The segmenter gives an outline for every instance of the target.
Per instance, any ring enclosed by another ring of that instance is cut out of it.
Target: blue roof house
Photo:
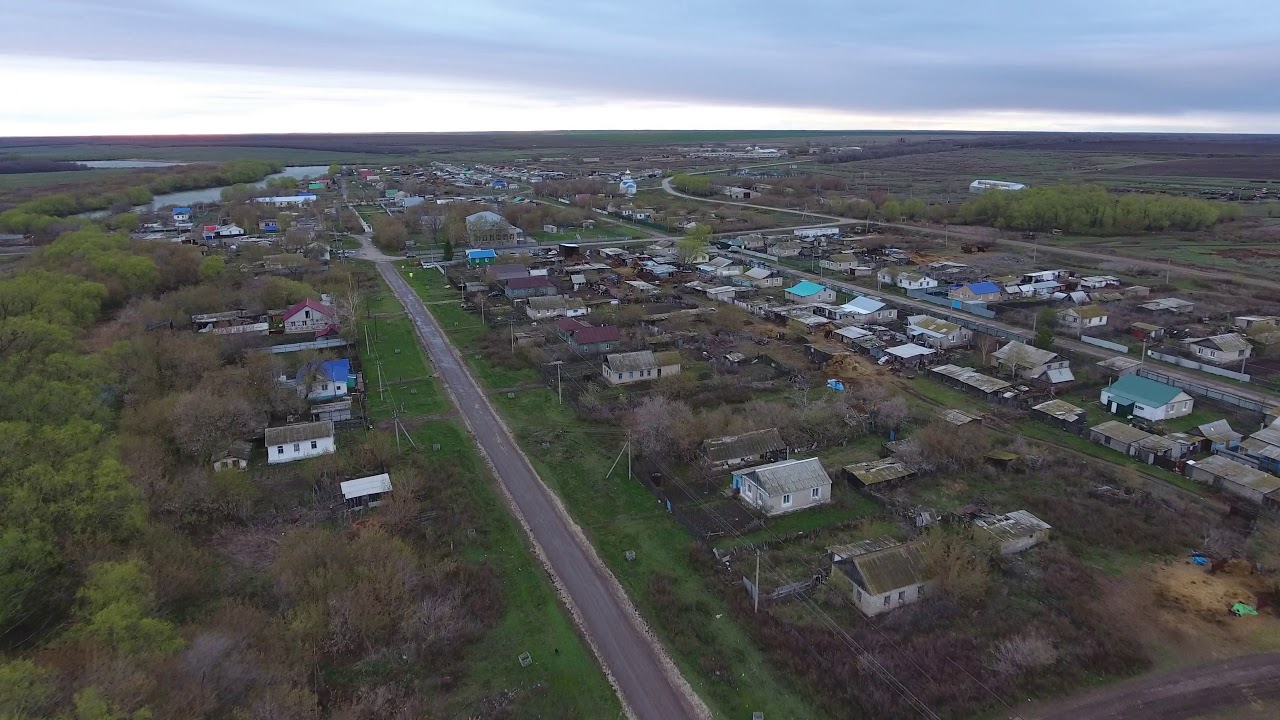
[[[822,285],[809,281],[802,281],[785,291],[785,298],[791,302],[804,303],[834,303],[837,297],[835,291]]]
[[[496,259],[496,254],[494,250],[490,249],[472,249],[466,251],[466,257],[468,266],[474,267],[478,266],[493,265]]]
[[[1002,296],[1001,288],[996,283],[988,281],[983,281],[962,285],[949,291],[947,296],[952,300],[962,302],[998,302]]]
[[[299,369],[295,378],[300,394],[304,394],[309,401],[324,401],[345,397],[356,382],[351,370],[350,361],[346,358],[305,365]],[[312,375],[309,390],[306,386],[307,375]]]

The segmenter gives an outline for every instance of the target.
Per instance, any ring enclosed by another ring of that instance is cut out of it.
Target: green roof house
[[[1158,382],[1135,374],[1122,377],[1114,383],[1101,391],[1100,400],[1113,413],[1120,415],[1131,415],[1153,421],[1161,421],[1189,415],[1193,408],[1193,399],[1188,394],[1173,386]]]

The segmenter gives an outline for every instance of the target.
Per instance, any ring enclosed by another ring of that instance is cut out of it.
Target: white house
[[[1100,400],[1112,413],[1122,415],[1131,415],[1154,421],[1162,421],[1191,414],[1194,402],[1191,396],[1177,388],[1135,374],[1121,377],[1114,383],[1101,391]]]
[[[969,191],[972,193],[981,193],[990,190],[1013,191],[1021,190],[1027,187],[1025,184],[1014,182],[985,179],[977,179],[970,183]]]
[[[765,288],[780,287],[783,283],[783,277],[771,269],[762,267],[756,267],[748,270],[741,275],[748,281],[755,287],[760,288]]]
[[[334,310],[313,299],[307,299],[286,310],[283,319],[285,334],[302,333],[314,333],[325,329],[334,324],[336,320],[336,314]]]
[[[388,473],[380,474],[341,482],[340,487],[346,510],[361,510],[379,506],[392,491],[392,484]]]
[[[244,236],[246,233],[245,229],[235,224],[219,225],[216,231],[217,236],[222,237],[235,237]]]
[[[648,350],[634,352],[610,354],[606,356],[606,360],[602,367],[602,376],[610,385],[620,385],[659,379],[679,374],[681,370],[681,358],[678,352],[672,351],[655,353]]]
[[[919,545],[914,543],[902,544],[887,538],[883,538],[828,548],[837,572],[833,574],[833,581],[840,583],[847,579],[856,605],[864,615],[873,616],[916,602],[931,594],[935,580],[929,572],[924,556]]]
[[[588,309],[581,299],[567,297],[563,295],[554,295],[543,297],[530,297],[527,302],[526,313],[531,320],[540,320],[558,317],[578,317],[588,314]]]
[[[907,290],[914,290],[934,288],[939,285],[938,281],[923,274],[903,271],[895,273],[891,268],[884,268],[877,273],[877,279],[882,283],[888,283]]]
[[[1087,306],[1072,307],[1060,312],[1059,319],[1063,326],[1078,331],[1082,331],[1105,326],[1109,318],[1109,313],[1099,305],[1085,305]]]
[[[818,458],[810,458],[802,460],[790,459],[732,472],[732,487],[737,490],[742,501],[770,516],[780,515],[831,502],[831,481]]]
[[[816,308],[816,312],[837,321],[846,321],[857,325],[872,324],[879,324],[894,321],[897,317],[897,309],[890,307],[885,303],[877,299],[866,296],[860,296],[844,304],[833,307],[829,306]]]
[[[914,315],[908,317],[907,334],[913,341],[921,342],[930,347],[944,349],[966,345],[972,340],[972,330],[959,325],[926,315]]]
[[[323,421],[290,425],[266,429],[264,435],[269,464],[277,464],[315,457],[335,452],[334,426],[332,421]]]
[[[1185,341],[1187,348],[1193,352],[1198,359],[1212,364],[1225,365],[1242,362],[1250,356],[1252,347],[1244,337],[1236,333],[1229,333],[1203,338],[1189,339]]]

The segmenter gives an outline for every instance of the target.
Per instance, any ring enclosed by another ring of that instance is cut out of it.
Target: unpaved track
[[[1280,718],[1280,653],[1274,652],[1236,658],[1208,665],[1138,679],[1072,699],[1022,711],[1019,715],[1026,720],[1186,720],[1213,713],[1229,718],[1228,709],[1250,705],[1257,709],[1271,708],[1274,714],[1268,716]]]
[[[493,469],[517,517],[533,541],[535,551],[546,565],[572,614],[632,717],[642,720],[679,720],[709,717],[709,711],[702,705],[639,617],[619,585],[551,490],[542,483],[497,413],[417,294],[389,262],[378,262],[377,267],[411,317],[421,341],[480,448]],[[528,648],[537,663],[538,654],[549,652],[550,648]],[[493,662],[517,662],[513,658],[494,658]]]

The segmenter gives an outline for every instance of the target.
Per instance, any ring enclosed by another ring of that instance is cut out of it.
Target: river
[[[154,196],[150,205],[141,205],[133,208],[133,212],[143,212],[170,205],[179,206],[189,206],[194,204],[216,202],[221,199],[221,193],[228,185],[210,188],[182,191]],[[329,165],[313,165],[311,166],[288,166],[281,172],[272,174],[254,184],[255,187],[264,187],[271,179],[285,177],[300,179],[311,177],[320,177],[327,174]],[[110,167],[158,167],[162,165],[141,165],[137,163],[149,163],[162,161],[78,161],[84,164],[99,167],[109,167],[97,163],[124,163],[119,165],[111,165]],[[105,210],[81,213],[77,216],[93,219],[104,217],[110,214]],[[183,163],[163,163],[167,165],[175,165]]]

